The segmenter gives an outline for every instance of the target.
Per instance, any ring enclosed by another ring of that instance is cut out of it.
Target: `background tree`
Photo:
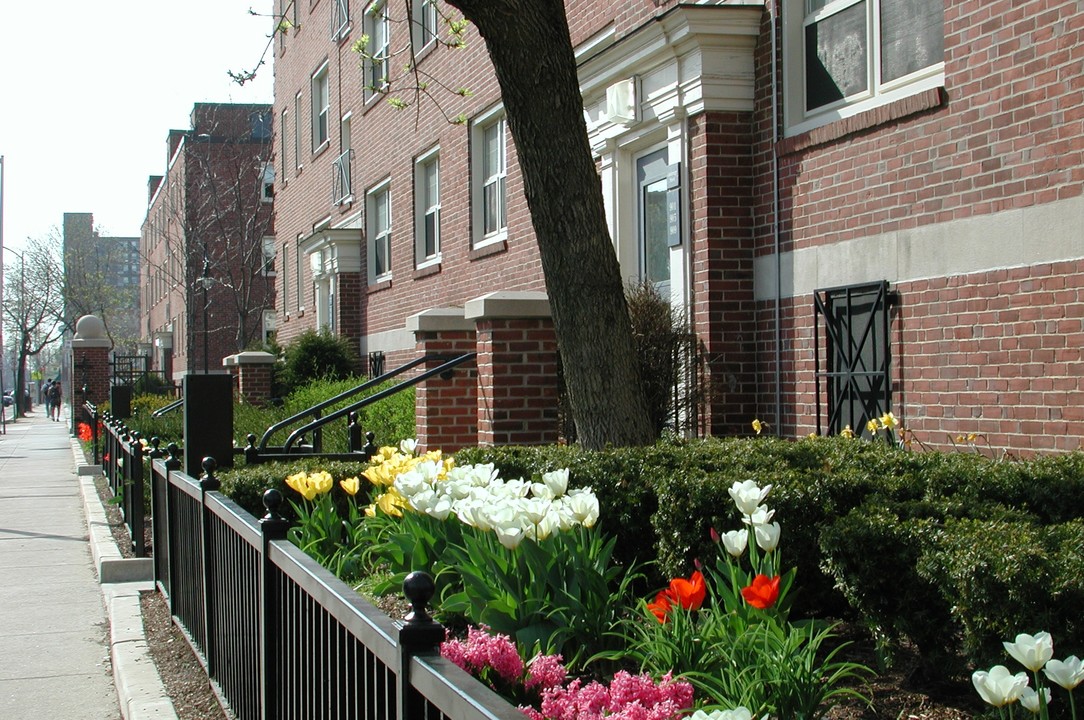
[[[8,341],[13,363],[15,409],[16,417],[22,417],[27,410],[26,399],[29,388],[28,368],[29,361],[59,341],[64,329],[60,320],[63,316],[63,279],[58,246],[49,240],[31,239],[22,253],[6,248],[15,259],[14,263],[6,264],[4,270],[4,300],[3,313],[4,331]]]
[[[192,129],[185,132],[180,157],[171,165],[145,224],[142,262],[152,291],[143,290],[150,306],[164,301],[172,307],[162,315],[166,322],[181,313],[185,315],[185,348],[189,370],[199,366],[205,338],[215,361],[223,355],[244,350],[262,340],[264,310],[273,307],[273,283],[267,275],[269,258],[265,253],[265,240],[273,236],[273,179],[270,106],[239,106],[207,103],[195,105]]]
[[[96,315],[102,320],[113,347],[134,349],[139,335],[133,309],[138,303],[137,287],[118,285],[118,268],[129,260],[123,245],[103,236],[99,228],[95,228],[92,236],[70,238],[66,246],[55,229],[48,242],[56,248],[57,257],[63,257],[62,286],[63,304],[57,318],[69,335],[73,335],[78,318],[88,314]]]

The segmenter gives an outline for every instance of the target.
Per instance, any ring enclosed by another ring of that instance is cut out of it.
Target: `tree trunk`
[[[447,0],[471,21],[484,39],[500,85],[508,126],[515,144],[536,236],[573,414],[580,442],[587,448],[647,444],[654,440],[635,357],[631,328],[619,266],[607,227],[601,185],[590,151],[574,57],[563,0]]]

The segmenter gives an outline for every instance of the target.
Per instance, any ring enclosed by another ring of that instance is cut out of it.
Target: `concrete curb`
[[[147,558],[123,558],[113,539],[105,512],[98,495],[94,479],[96,467],[100,476],[100,466],[87,466],[78,440],[72,439],[72,444],[88,530],[91,553],[105,600],[110,627],[110,644],[114,681],[123,717],[127,720],[178,720],[178,716],[158,673],[145,638],[139,592],[154,590],[152,560]]]

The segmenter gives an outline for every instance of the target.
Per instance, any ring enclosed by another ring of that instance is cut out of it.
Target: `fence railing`
[[[145,446],[138,432],[132,431],[120,420],[106,412],[99,417],[95,407],[87,402],[88,410],[94,408],[93,418],[99,418],[103,430],[101,464],[113,495],[117,500],[126,526],[130,534],[133,554],[137,557],[146,557],[148,553],[145,535],[146,527],[145,514],[146,508],[145,471],[144,460],[163,456],[156,444]],[[98,451],[98,422],[92,419],[92,438],[96,460]]]
[[[420,573],[408,577],[405,590],[413,608],[409,622],[395,622],[285,539],[289,524],[277,514],[283,498],[276,489],[264,493],[265,516],[258,520],[220,492],[213,458],[204,459],[204,474],[199,480],[179,471],[180,463],[174,455],[152,461],[154,564],[157,585],[224,699],[239,720],[328,718],[338,720],[520,720],[521,712],[439,654],[435,646],[443,639],[443,628],[428,617],[424,606],[432,595],[432,580]]]

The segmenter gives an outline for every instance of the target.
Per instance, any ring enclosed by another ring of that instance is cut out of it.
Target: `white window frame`
[[[415,55],[418,55],[434,46],[438,35],[439,17],[436,6],[437,0],[412,0],[412,39]]]
[[[366,220],[367,252],[368,258],[367,263],[369,284],[372,285],[392,279],[391,251],[392,221],[392,203],[390,177],[366,191]],[[375,264],[377,247],[383,249],[386,267],[379,273]],[[378,214],[378,206],[381,201],[386,203],[385,222],[381,223]]]
[[[867,111],[931,89],[943,87],[945,83],[944,62],[939,62],[887,83],[880,83],[881,61],[880,30],[880,0],[832,0],[813,14],[806,14],[806,0],[783,0],[783,66],[785,135],[790,136],[797,135],[838,120],[854,116]],[[831,104],[806,111],[805,33],[807,25],[824,20],[861,2],[866,2],[868,47],[866,89]]]
[[[264,309],[262,316],[262,337],[265,345],[269,344],[271,335],[276,332],[278,324],[276,311],[272,309]]]
[[[508,223],[507,210],[508,206],[507,165],[508,136],[503,106],[498,106],[477,117],[471,126],[471,170],[472,232],[473,246],[477,248],[502,242],[507,238]],[[487,171],[487,162],[490,158],[486,144],[486,135],[491,130],[496,130],[501,137],[494,172]],[[495,191],[494,196],[496,203],[496,225],[492,228],[487,228],[487,190],[492,187]]]
[[[302,158],[300,151],[302,132],[302,92],[298,91],[295,96],[294,109],[294,117],[295,117],[293,146],[295,165],[295,171],[299,171],[303,167]]]
[[[332,40],[336,42],[344,38],[349,34],[350,26],[349,0],[333,0],[331,26],[331,32]]]
[[[261,185],[260,192],[260,197],[261,203],[273,203],[275,195],[274,186],[275,188],[275,168],[273,163],[269,162],[263,164],[260,170]]]
[[[276,256],[276,244],[274,236],[265,236],[262,240],[262,264],[261,269],[264,276],[272,277],[276,276],[275,264]]]
[[[369,102],[374,98],[383,94],[389,83],[390,67],[390,20],[388,14],[388,0],[378,0],[367,7],[364,17],[364,33],[370,38],[366,50],[367,55],[363,64],[363,73],[364,101]]]
[[[415,186],[415,264],[418,269],[441,263],[440,192],[440,157],[439,146],[418,157],[415,162],[414,182]],[[432,224],[434,231],[433,244],[434,253],[426,253],[427,221],[431,216],[434,220]],[[436,197],[430,197],[427,172],[431,168],[436,172]]]
[[[288,254],[289,246],[288,241],[282,242],[282,263],[283,273],[275,280],[279,286],[277,289],[280,294],[280,305],[284,316],[289,316],[290,312],[288,303],[289,279]]]
[[[281,141],[280,146],[281,157],[280,162],[281,173],[282,177],[281,181],[284,186],[287,180],[288,158],[288,144],[287,133],[289,112],[287,108],[283,108],[280,114],[280,128],[279,133]]]
[[[314,155],[330,144],[330,97],[329,64],[326,60],[311,76],[312,136],[312,151]]]

